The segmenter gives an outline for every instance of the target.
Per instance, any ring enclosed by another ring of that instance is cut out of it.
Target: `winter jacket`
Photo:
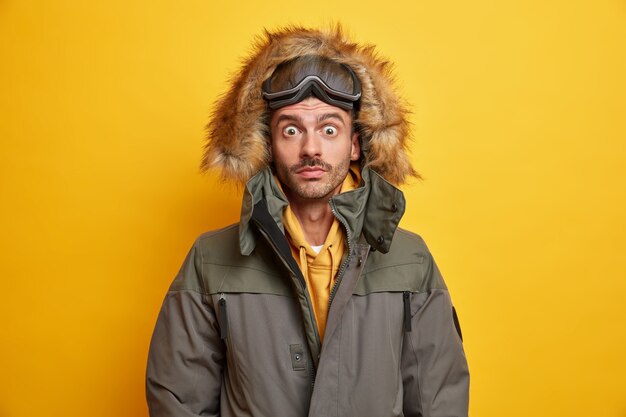
[[[329,204],[346,231],[349,246],[332,292],[324,341],[321,345],[310,298],[301,273],[290,252],[281,222],[282,210],[289,203],[276,184],[269,169],[263,169],[246,184],[240,224],[199,236],[163,302],[151,342],[146,383],[150,417],[222,416],[313,417],[375,417],[408,416],[440,417],[467,416],[469,375],[457,321],[446,286],[422,238],[397,227],[406,207],[402,192],[374,171],[364,168],[361,188],[334,196]]]

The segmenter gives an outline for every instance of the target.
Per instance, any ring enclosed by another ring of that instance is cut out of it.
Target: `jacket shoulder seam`
[[[166,294],[169,295],[169,294],[188,293],[195,293],[204,296],[209,294],[200,290],[192,288],[180,288],[178,289],[169,289]]]
[[[412,265],[419,265],[422,263],[420,262],[403,262],[405,263],[400,263],[385,265],[375,268],[363,271],[363,275],[385,269],[403,266]]]
[[[233,224],[226,226],[222,228],[205,232],[200,235],[197,239],[198,243],[199,242],[218,236],[229,232],[233,229],[237,228],[238,227],[238,223],[233,223]]]
[[[409,230],[398,227],[396,230],[399,233],[422,245],[426,246],[425,242],[421,235],[418,234]]]
[[[249,267],[245,266],[241,266],[234,264],[226,264],[214,262],[206,261],[202,261],[202,265],[212,265],[226,267],[236,269],[244,269],[262,272],[268,275],[276,277],[281,277],[281,275],[279,274],[274,273],[270,271],[258,268]]]

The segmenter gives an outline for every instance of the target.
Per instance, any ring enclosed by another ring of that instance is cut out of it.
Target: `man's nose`
[[[304,135],[301,150],[301,157],[317,157],[321,156],[321,138],[317,135],[315,131],[307,131]]]

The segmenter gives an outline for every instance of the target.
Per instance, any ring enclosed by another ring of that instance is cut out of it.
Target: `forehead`
[[[303,120],[310,120],[314,121],[325,115],[337,114],[342,119],[345,124],[351,123],[351,114],[345,110],[335,106],[326,103],[314,97],[310,97],[300,102],[278,109],[273,112],[271,120],[271,125],[274,126],[280,117],[284,115],[289,116],[293,116]]]

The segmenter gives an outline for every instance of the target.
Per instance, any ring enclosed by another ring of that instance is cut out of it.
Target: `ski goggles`
[[[355,104],[361,97],[361,86],[359,80],[351,69],[346,65],[342,65],[349,73],[352,79],[352,83],[353,87],[352,92],[339,91],[329,86],[322,78],[317,75],[309,75],[305,77],[293,87],[282,91],[271,91],[271,81],[272,77],[268,78],[262,85],[262,97],[268,102],[269,108],[273,110],[300,102],[305,98],[312,94],[326,103],[343,109],[349,111],[353,109]]]

